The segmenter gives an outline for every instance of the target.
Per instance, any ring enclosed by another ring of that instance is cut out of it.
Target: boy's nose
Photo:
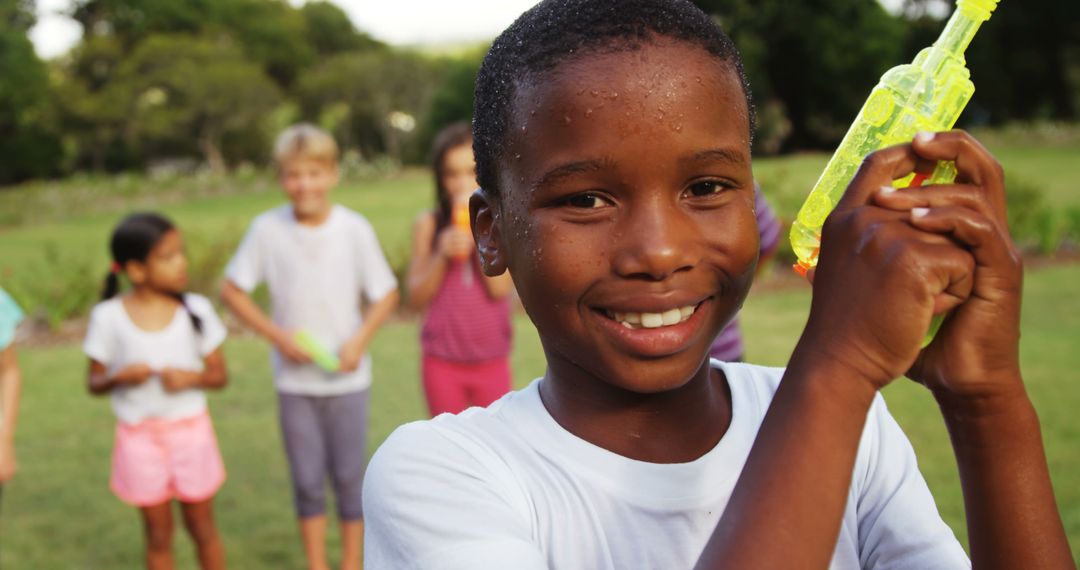
[[[662,280],[677,272],[691,268],[697,263],[697,249],[693,244],[694,225],[673,206],[649,205],[626,217],[618,223],[613,241],[613,268],[619,276],[645,278],[651,280]]]

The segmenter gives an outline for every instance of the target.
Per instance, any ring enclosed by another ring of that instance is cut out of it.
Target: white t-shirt
[[[204,370],[203,359],[217,349],[226,338],[227,332],[209,300],[200,295],[188,293],[184,297],[188,309],[201,319],[202,333],[196,331],[187,310],[179,306],[170,324],[160,331],[149,332],[141,329],[131,320],[119,297],[101,302],[92,310],[83,349],[89,357],[103,364],[110,375],[129,365],[144,363],[157,370],[169,367],[199,371]],[[206,398],[203,390],[196,388],[167,393],[157,375],[137,386],[121,386],[111,390],[111,401],[115,415],[122,423],[135,424],[145,419],[179,419],[194,416],[206,409]]]
[[[286,204],[257,216],[225,271],[225,276],[239,288],[250,293],[261,282],[267,283],[272,303],[272,318],[276,324],[288,330],[306,329],[330,351],[336,354],[345,341],[356,333],[362,325],[361,301],[377,302],[397,288],[397,282],[369,222],[360,214],[342,206],[334,206],[326,221],[315,227],[299,224],[290,205]],[[276,385],[279,392],[319,396],[337,395],[367,389],[371,382],[371,357],[365,354],[357,371],[345,374],[327,373],[313,364],[297,365],[282,357],[275,349],[272,356]]]
[[[733,415],[729,430],[715,448],[691,463],[655,464],[629,459],[588,443],[563,429],[547,412],[538,393],[539,380],[489,406],[399,427],[382,445],[371,462],[364,484],[366,567],[374,569],[436,568],[441,569],[676,569],[693,567],[723,513],[784,370],[712,361],[725,372],[732,393]],[[870,410],[861,441],[832,569],[878,568],[909,569],[970,568],[965,553],[939,515],[918,469],[912,448],[878,396]]]

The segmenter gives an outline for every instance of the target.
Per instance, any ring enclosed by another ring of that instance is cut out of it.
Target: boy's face
[[[279,179],[293,207],[295,215],[300,219],[316,217],[326,212],[330,205],[328,197],[329,192],[339,181],[337,165],[324,161],[305,158],[294,158],[283,161],[279,167]]]
[[[748,291],[758,254],[747,108],[741,86],[732,68],[698,48],[672,41],[614,54],[589,54],[562,64],[531,85],[521,87],[516,96],[510,140],[500,163],[501,198],[492,202],[490,224],[477,219],[479,243],[490,274],[509,269],[525,307],[540,333],[552,374],[591,377],[633,392],[650,393],[678,388],[697,374],[706,374],[705,355],[718,330],[735,315]]]

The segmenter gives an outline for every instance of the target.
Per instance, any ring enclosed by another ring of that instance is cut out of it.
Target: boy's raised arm
[[[827,567],[837,537],[865,415],[877,390],[904,373],[930,388],[939,402],[952,437],[964,489],[973,562],[977,568],[1073,568],[1071,557],[1052,493],[1036,417],[1020,378],[1018,359],[1021,264],[1006,230],[1003,172],[986,150],[964,132],[919,135],[912,144],[884,149],[868,157],[825,226],[809,319],[729,504],[700,561],[700,567]],[[915,170],[927,171],[938,160],[955,160],[959,174],[956,184],[924,190],[893,190],[890,182]],[[931,344],[920,352],[921,341],[933,315],[953,310]]]

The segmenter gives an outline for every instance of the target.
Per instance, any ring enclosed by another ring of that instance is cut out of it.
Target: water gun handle
[[[312,334],[306,330],[300,330],[295,333],[294,338],[298,345],[306,351],[311,356],[314,363],[325,371],[334,373],[339,371],[340,367],[340,362],[337,356],[331,352]]]

